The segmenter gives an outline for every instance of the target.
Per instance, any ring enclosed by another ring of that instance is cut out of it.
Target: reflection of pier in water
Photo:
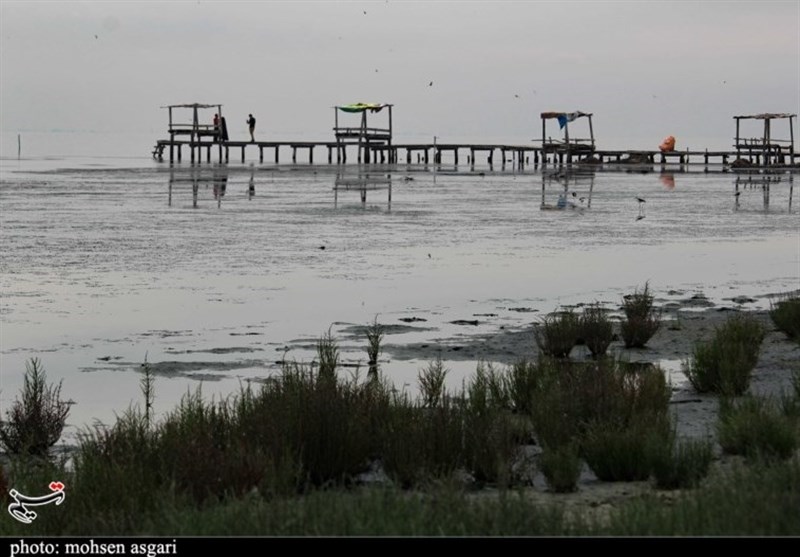
[[[390,173],[386,175],[364,174],[340,174],[336,176],[334,187],[334,207],[338,209],[338,203],[339,191],[359,191],[362,207],[366,207],[367,195],[367,191],[374,191],[387,190],[387,211],[391,211],[392,189],[392,181]]]
[[[783,183],[788,184],[788,211],[791,212],[793,192],[793,174],[787,174],[783,175],[764,173],[754,173],[752,174],[737,174],[734,184],[734,210],[738,211],[742,210],[742,197],[748,195],[748,192],[761,190],[763,203],[763,209],[765,213],[770,210],[770,191],[771,187]]]
[[[590,208],[595,178],[595,170],[587,168],[573,171],[561,170],[554,172],[542,172],[542,192],[540,210],[571,210],[582,211]],[[547,191],[548,187],[556,190],[558,196],[555,203],[547,203]]]
[[[171,168],[168,186],[168,206],[172,206],[173,189],[178,189],[181,184],[190,184],[192,189],[192,208],[198,208],[198,201],[200,186],[203,185],[205,190],[210,189],[218,208],[221,207],[222,200],[226,193],[229,179],[229,170],[223,166],[211,168],[204,168],[197,166],[186,169]],[[248,199],[252,199],[255,195],[255,169],[251,167],[250,171],[247,191]]]

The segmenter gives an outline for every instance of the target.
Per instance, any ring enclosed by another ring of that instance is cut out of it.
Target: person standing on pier
[[[249,131],[251,136],[251,142],[254,142],[254,133],[256,122],[256,120],[251,113],[248,118],[247,123],[249,127]]]

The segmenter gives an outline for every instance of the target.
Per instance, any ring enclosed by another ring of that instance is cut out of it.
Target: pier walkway
[[[656,150],[599,150],[574,152],[545,149],[540,147],[498,144],[448,144],[421,143],[415,144],[372,145],[356,158],[358,163],[442,163],[444,158],[457,165],[462,162],[469,164],[485,163],[491,166],[510,164],[519,168],[551,164],[676,164],[680,165],[699,164],[707,165],[712,164],[729,165],[738,160],[736,151],[714,151],[704,150],[663,152]],[[315,149],[322,151],[328,164],[347,164],[347,145],[333,141],[194,141],[175,138],[157,141],[152,153],[154,159],[163,160],[168,156],[169,162],[182,162],[184,146],[188,149],[190,162],[211,162],[214,157],[220,162],[229,163],[232,149],[242,162],[246,162],[248,153],[257,153],[258,162],[264,163],[266,150],[270,160],[276,164],[281,163],[281,153],[289,150],[292,164],[298,164],[298,151],[305,155],[300,162],[315,163]],[[742,153],[738,156],[752,166],[764,166],[760,154],[756,153]],[[780,166],[795,166],[799,153],[786,151],[782,156]]]

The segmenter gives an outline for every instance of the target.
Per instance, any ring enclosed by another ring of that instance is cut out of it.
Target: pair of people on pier
[[[228,141],[228,135],[226,123],[224,118],[217,113],[214,115],[213,124],[215,133],[215,137],[222,141]]]
[[[213,124],[214,128],[217,133],[216,135],[224,141],[228,141],[227,131],[224,120],[217,112],[213,119]],[[255,117],[250,113],[246,122],[248,125],[251,138],[251,142],[255,142],[254,135],[256,121]]]

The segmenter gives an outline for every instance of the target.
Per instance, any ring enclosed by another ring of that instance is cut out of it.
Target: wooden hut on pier
[[[786,164],[788,155],[790,165],[794,165],[794,159],[795,153],[794,148],[793,121],[797,116],[796,114],[780,113],[761,113],[763,114],[735,116],[736,124],[736,134],[734,146],[736,148],[737,158],[741,160],[743,155],[748,157],[749,161],[758,165],[768,166],[776,164]],[[743,137],[741,131],[741,125],[743,120],[763,121],[763,132],[761,137]],[[773,120],[788,120],[789,128],[789,139],[780,139],[774,136],[772,123]]]
[[[223,152],[222,142],[228,139],[226,122],[222,114],[222,104],[217,104],[190,103],[164,106],[169,112],[168,131],[169,135],[170,161],[172,161],[174,156],[173,149],[176,145],[176,136],[179,141],[182,136],[188,136],[188,143],[191,154],[191,161],[195,161],[195,148],[198,152],[198,160],[200,151],[204,147],[210,149],[211,144],[218,144],[220,160],[222,160]],[[160,157],[166,142],[158,142],[153,155]],[[199,113],[204,110],[215,110],[214,115],[201,119]],[[180,146],[178,144],[178,160],[181,160]],[[188,110],[191,118],[186,115]]]
[[[364,103],[349,104],[334,107],[335,117],[334,130],[337,147],[337,162],[346,162],[346,145],[358,145],[358,162],[370,163],[373,154],[385,152],[388,156],[389,162],[393,162],[394,154],[392,147],[392,104]],[[371,127],[368,123],[368,114],[376,114],[384,110],[389,122],[383,127]],[[356,126],[339,126],[339,112],[360,115],[360,123]]]
[[[580,160],[592,155],[595,150],[595,142],[592,121],[592,114],[579,111],[573,112],[541,112],[542,126],[542,156],[545,161],[548,154],[552,153],[559,163],[572,162],[573,158]],[[589,138],[570,136],[569,123],[583,118],[587,119]],[[547,136],[547,122],[551,120],[556,120],[563,131],[563,136],[560,140]]]

